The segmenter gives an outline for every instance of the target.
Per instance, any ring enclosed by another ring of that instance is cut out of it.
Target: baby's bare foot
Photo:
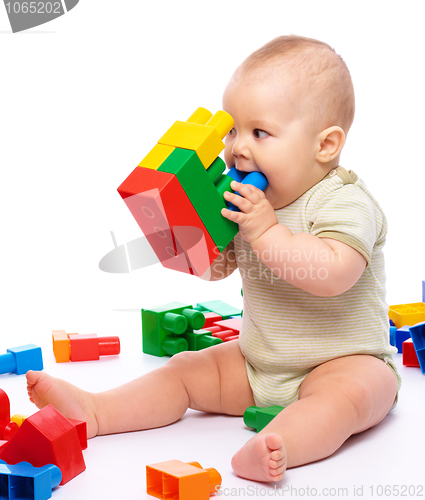
[[[39,409],[51,404],[66,417],[84,421],[87,423],[87,434],[88,438],[94,437],[98,432],[98,426],[95,411],[95,405],[91,394],[61,379],[55,378],[44,372],[29,371],[26,375],[27,379],[27,386],[29,398]]]
[[[256,481],[267,482],[278,481],[282,479],[287,465],[287,461],[286,450],[281,436],[276,433],[271,433],[267,434],[259,434],[245,444],[232,458],[232,467],[236,474],[242,477]]]

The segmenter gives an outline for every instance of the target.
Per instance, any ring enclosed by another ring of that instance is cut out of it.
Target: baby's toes
[[[284,474],[286,469],[284,465],[283,466],[282,464],[277,467],[270,467],[270,475],[276,479],[274,480],[279,480],[283,478]]]
[[[286,469],[286,457],[282,451],[275,451],[271,453],[271,458],[269,461],[270,474],[276,478],[277,481],[283,478],[284,473]]]
[[[279,469],[283,469],[285,466],[285,462],[284,458],[283,458],[278,461],[272,460],[269,461],[269,465],[270,469],[275,470]]]
[[[285,471],[280,472],[279,474],[274,473],[276,472],[271,471],[270,474],[272,478],[273,476],[273,481],[275,482],[279,481],[283,479],[285,474]]]
[[[281,450],[276,450],[270,453],[270,459],[277,462],[283,459],[284,457],[283,451]]]

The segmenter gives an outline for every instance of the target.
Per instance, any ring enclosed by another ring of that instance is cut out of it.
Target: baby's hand
[[[279,223],[274,210],[269,202],[266,198],[264,192],[249,184],[242,184],[232,180],[231,187],[233,190],[238,192],[241,196],[225,191],[224,196],[225,200],[231,202],[240,209],[240,212],[233,211],[226,209],[222,209],[221,214],[225,217],[239,225],[239,231],[244,240],[251,244],[259,238],[271,227]]]

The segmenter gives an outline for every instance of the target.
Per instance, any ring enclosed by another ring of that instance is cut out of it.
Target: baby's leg
[[[322,459],[333,454],[352,434],[356,434],[376,425],[386,416],[394,402],[397,391],[397,382],[393,372],[383,361],[371,356],[359,355],[334,359],[315,368],[306,378],[300,387],[299,400],[285,408],[272,422],[253,438],[233,457],[232,466],[236,473],[244,478],[263,480],[258,475],[258,468],[255,458],[259,444],[272,435],[275,447],[280,445],[286,468],[294,467]],[[277,479],[283,478],[283,472]]]
[[[43,372],[27,372],[29,398],[40,408],[52,404],[67,417],[85,420],[88,424],[88,437],[97,435],[139,430],[163,426],[176,421],[185,413],[188,407],[206,412],[242,415],[245,409],[254,403],[246,372],[245,361],[240,351],[238,342],[232,341],[197,352],[186,352],[175,355],[164,366],[121,386],[105,392],[94,394],[83,391],[65,381],[51,377]]]

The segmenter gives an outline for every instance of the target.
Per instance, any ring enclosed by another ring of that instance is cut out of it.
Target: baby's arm
[[[231,274],[237,267],[235,256],[233,249],[228,245],[220,254],[207,270],[201,278],[202,279],[208,281],[217,281],[225,278]]]
[[[263,192],[250,185],[243,185],[234,181],[231,186],[233,190],[238,191],[242,197],[226,191],[225,199],[236,205],[242,211],[234,212],[223,208],[222,215],[239,224],[239,231],[242,237],[249,243],[259,259],[279,277],[299,288],[318,296],[332,296],[341,294],[353,286],[361,276],[366,266],[366,260],[361,254],[348,245],[336,240],[318,237],[308,233],[298,233],[294,234],[284,224],[279,224],[275,212]]]

